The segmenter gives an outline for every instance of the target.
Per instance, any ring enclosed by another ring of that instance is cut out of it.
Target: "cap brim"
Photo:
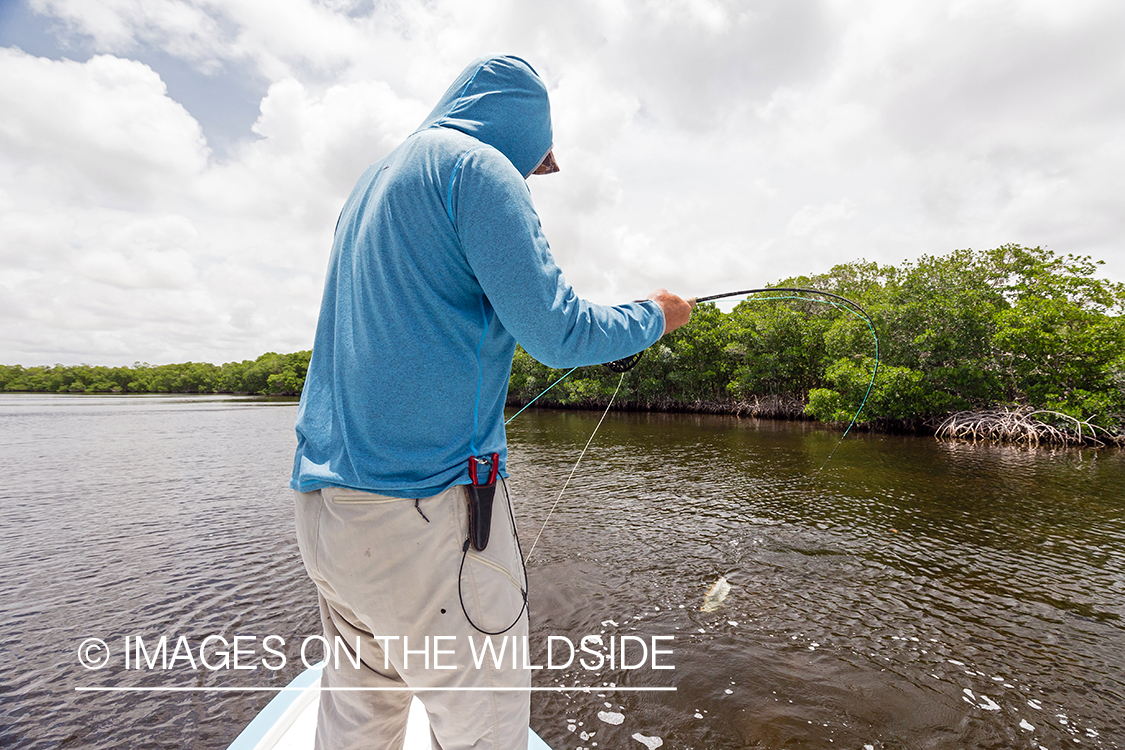
[[[532,173],[535,175],[542,175],[555,173],[560,171],[553,155],[553,149],[550,149],[539,165]]]

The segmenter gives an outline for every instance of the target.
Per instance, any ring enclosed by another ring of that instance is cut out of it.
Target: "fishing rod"
[[[794,294],[814,294],[832,298],[846,304],[842,305],[825,300],[810,300],[806,297],[789,297],[757,298],[762,300],[777,299],[795,299],[826,303],[847,310],[866,322],[872,334],[874,342],[874,364],[870,382],[858,408],[838,441],[823,463],[812,476],[815,478],[825,467],[856,422],[866,403],[873,389],[880,365],[879,346],[879,338],[872,318],[863,307],[853,300],[838,294],[821,290],[799,287],[765,287],[717,294],[694,299],[694,304],[732,297],[763,293],[780,292]]]
[[[815,478],[825,467],[856,422],[871,393],[878,373],[880,361],[878,336],[873,320],[864,308],[853,300],[833,292],[801,287],[764,287],[754,289],[726,292],[688,300],[692,305],[732,297],[765,293],[812,294],[831,298],[839,302],[795,296],[757,297],[761,301],[790,299],[826,303],[847,311],[866,322],[874,338],[875,350],[874,365],[866,393],[844,432],[823,463],[810,478]],[[606,409],[578,458],[567,480],[547,515],[524,560],[525,567],[530,558],[541,535],[589,446],[609,411],[627,372],[639,362],[643,354],[644,350],[633,355],[604,364],[609,370],[620,374],[619,381]],[[505,422],[505,426],[578,368],[576,367],[565,373],[524,406]]]
[[[816,289],[797,287],[767,287],[723,293],[702,297],[693,298],[695,303],[706,302],[726,298],[766,292],[786,292],[816,294],[831,297],[852,306],[866,318],[870,320],[870,315],[857,303],[850,299],[834,293]]]

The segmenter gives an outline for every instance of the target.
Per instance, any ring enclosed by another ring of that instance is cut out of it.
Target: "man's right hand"
[[[650,294],[647,298],[656,301],[663,310],[665,322],[664,334],[668,334],[688,322],[695,304],[695,298],[684,299],[671,293],[664,289],[658,289]]]

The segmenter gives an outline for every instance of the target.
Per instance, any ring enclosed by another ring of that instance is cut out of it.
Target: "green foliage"
[[[920,410],[923,414],[942,413],[950,411],[951,399],[949,394],[928,389],[924,372],[910,368],[887,365],[881,366],[875,384],[870,383],[874,361],[865,357],[861,362],[843,359],[832,364],[825,375],[829,388],[817,388],[810,391],[806,413],[821,421],[832,422],[849,422],[863,404],[869,420],[873,415],[879,418],[906,421],[918,419]]]
[[[801,300],[767,299],[763,301],[748,300],[739,303],[732,312],[726,327],[730,343],[722,350],[734,363],[733,377],[728,380],[725,390],[736,398],[767,394],[790,393],[804,393],[822,381],[824,376],[825,335],[831,324],[832,308],[819,303]]]
[[[1125,285],[1096,278],[1099,262],[1038,248],[1008,245],[987,251],[958,250],[944,256],[925,256],[897,267],[863,261],[839,265],[822,275],[782,279],[772,286],[817,288],[856,300],[871,316],[879,335],[880,374],[867,400],[859,421],[931,422],[953,411],[1019,404],[1055,410],[1120,430],[1125,421]],[[876,351],[869,323],[842,306],[769,292],[741,301],[728,316],[709,304],[699,306],[688,325],[653,345],[628,377],[620,403],[635,408],[697,408],[702,404],[721,409],[763,396],[781,395],[805,401],[807,415],[825,421],[850,421],[868,390]],[[582,368],[539,401],[562,405],[605,405],[618,377],[602,368]],[[527,403],[564,371],[548,371],[520,350],[513,371],[511,395],[516,402]]]
[[[303,385],[311,352],[303,351],[285,355],[267,353],[254,360],[226,363],[220,367],[212,364],[191,362],[156,366],[139,362],[130,367],[93,367],[88,365],[43,367],[0,366],[0,390],[12,392],[93,393],[245,393],[267,395],[299,395]]]
[[[1115,387],[1121,354],[1125,349],[1125,328],[1120,317],[1113,318],[1094,312],[1066,299],[1025,297],[999,315],[997,329],[992,339],[999,354],[1000,371],[1007,393],[1024,395],[1029,403],[1080,417],[1121,409],[1120,389]]]

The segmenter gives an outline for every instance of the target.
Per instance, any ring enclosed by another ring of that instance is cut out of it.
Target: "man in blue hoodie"
[[[555,369],[606,362],[638,353],[690,318],[690,303],[661,289],[644,301],[612,306],[594,305],[576,296],[550,255],[525,179],[555,171],[548,92],[535,71],[519,57],[496,57],[476,61],[463,71],[415,133],[361,176],[338,218],[313,351],[297,418],[298,443],[290,487],[297,491],[298,538],[304,563],[317,588],[326,638],[348,645],[326,667],[323,686],[398,690],[322,692],[316,747],[395,747],[404,730],[412,690],[424,702],[435,742],[443,748],[522,748],[527,742],[529,692],[447,688],[527,688],[531,672],[513,659],[480,659],[486,633],[502,633],[512,648],[527,649],[526,589],[506,484],[506,447],[503,413],[515,344]],[[495,479],[496,512],[484,528],[487,544],[469,543],[470,523],[481,523],[465,485],[486,484]]]

